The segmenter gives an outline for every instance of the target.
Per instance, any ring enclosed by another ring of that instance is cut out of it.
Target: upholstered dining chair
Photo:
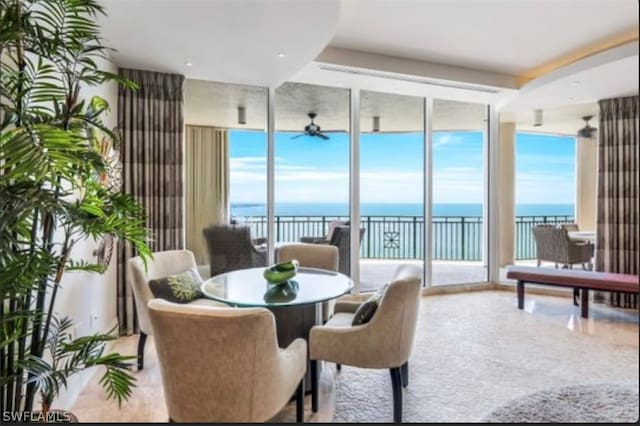
[[[291,243],[277,247],[276,252],[278,262],[286,262],[294,259],[298,260],[301,267],[315,268],[333,271],[338,271],[339,259],[339,252],[337,247],[330,245],[325,245],[302,243]],[[331,315],[335,301],[323,302],[322,311],[323,322],[327,321]]]
[[[323,326],[316,326],[311,329],[309,340],[312,388],[312,411],[318,411],[318,361],[326,361],[363,368],[382,369],[389,369],[392,383],[394,414],[394,422],[402,422],[402,387],[408,386],[408,362],[413,346],[420,300],[422,270],[416,265],[401,265],[397,270],[393,280],[386,290],[372,318],[367,323],[353,326],[352,322],[357,308],[371,295],[363,294],[345,296],[337,300],[332,318]]]
[[[223,423],[240,422],[263,422],[273,418],[296,394],[296,407],[297,421],[302,423],[304,411],[304,378],[307,362],[307,345],[303,339],[296,339],[285,349],[280,349],[277,342],[275,320],[271,312],[263,308],[226,308],[175,304],[161,299],[149,301],[148,308],[159,360],[166,404],[170,421],[177,422]]]
[[[152,334],[147,305],[150,300],[154,298],[149,286],[149,281],[165,277],[192,269],[197,268],[195,258],[192,252],[187,250],[173,250],[153,253],[153,258],[147,262],[146,271],[141,257],[134,257],[128,260],[128,271],[135,302],[140,332],[138,344],[138,369],[144,369],[144,352],[147,336]],[[228,306],[224,304],[208,299],[201,298],[194,300],[189,304],[216,306]]]

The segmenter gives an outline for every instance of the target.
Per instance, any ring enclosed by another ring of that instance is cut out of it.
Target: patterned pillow
[[[385,284],[384,286],[374,293],[363,303],[359,306],[355,313],[352,321],[352,325],[361,325],[369,322],[375,313],[388,287],[388,284]]]
[[[184,272],[176,274],[170,276],[149,281],[149,287],[155,298],[159,298],[176,303],[188,303],[203,296],[200,290],[200,285],[203,281],[196,268],[193,268]]]

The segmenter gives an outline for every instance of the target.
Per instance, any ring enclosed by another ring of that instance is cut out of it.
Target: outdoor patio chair
[[[532,230],[536,244],[536,251],[537,265],[540,266],[542,261],[554,262],[557,269],[559,264],[564,268],[571,268],[575,264],[581,264],[584,270],[590,269],[591,260],[593,256],[593,245],[587,242],[578,242],[574,241],[569,238],[567,229],[557,227],[553,225],[537,225]]]
[[[300,241],[304,243],[321,244],[328,244],[338,247],[339,261],[338,271],[345,275],[350,276],[350,225],[337,225],[333,231],[329,240],[324,237],[302,237]],[[360,228],[360,243],[361,245],[365,232],[365,228]]]
[[[266,266],[267,260],[267,251],[266,247],[254,245],[251,236],[251,232],[249,227],[245,225],[216,225],[202,230],[206,240],[210,262],[210,276],[212,277],[230,271],[247,268]]]
[[[575,232],[579,231],[579,228],[577,223],[566,223],[564,224],[560,224],[559,227],[567,230],[567,232]]]

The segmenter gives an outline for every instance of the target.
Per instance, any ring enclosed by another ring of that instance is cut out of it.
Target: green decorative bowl
[[[296,275],[299,265],[298,261],[294,259],[294,260],[287,262],[279,263],[267,268],[263,273],[263,276],[270,284],[275,285],[286,283]]]

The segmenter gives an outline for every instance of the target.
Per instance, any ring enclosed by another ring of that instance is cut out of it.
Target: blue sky
[[[348,135],[332,133],[329,142],[318,138],[304,137],[292,140],[290,133],[276,133],[276,202],[308,202],[347,203],[349,191],[348,169],[349,165]],[[423,150],[421,133],[387,134],[369,134],[361,136],[361,203],[422,203]],[[574,138],[534,134],[518,133],[516,140],[516,203],[521,204],[573,204],[575,190],[574,157],[575,153]],[[435,132],[434,137],[434,203],[481,203],[483,196],[483,160],[481,132]],[[264,203],[266,199],[266,136],[265,132],[230,131],[231,203]]]

